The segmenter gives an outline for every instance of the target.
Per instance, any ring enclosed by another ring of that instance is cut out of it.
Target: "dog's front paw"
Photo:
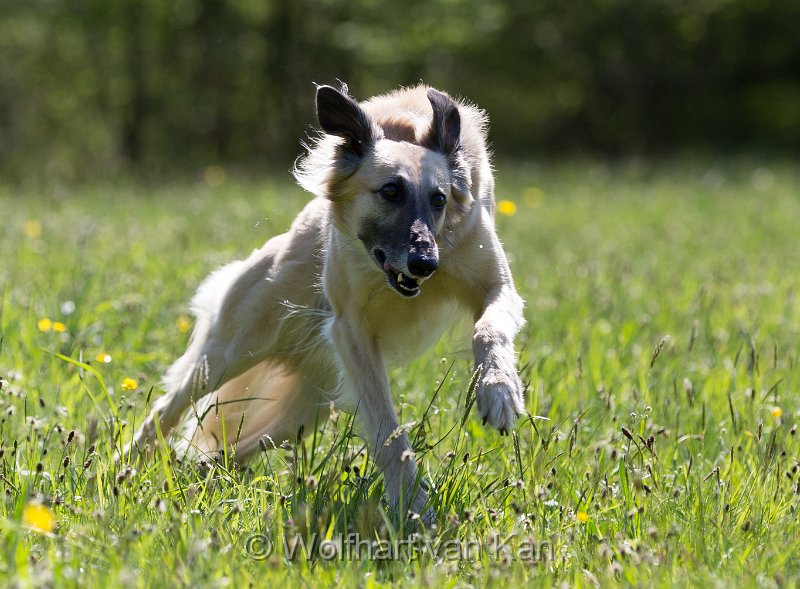
[[[411,505],[407,512],[411,516],[418,515],[421,522],[427,527],[435,523],[436,519],[436,515],[434,509],[429,504],[429,494],[431,487],[427,480],[421,479],[415,494],[411,493],[407,494],[407,505]]]
[[[414,488],[407,488],[404,497],[403,507],[407,516],[414,519],[418,516],[420,521],[427,527],[434,523],[436,518],[435,512],[429,504],[429,496],[427,491],[428,485],[423,481],[422,481]],[[394,507],[400,507],[399,502]]]
[[[499,430],[504,435],[511,431],[518,416],[524,413],[523,386],[516,372],[499,372],[489,370],[480,379],[476,393],[477,407],[484,424],[488,423]]]
[[[386,488],[389,504],[392,509],[400,510],[401,515],[412,517],[418,516],[420,520],[425,526],[429,526],[435,522],[436,518],[435,512],[429,504],[429,483],[423,479],[417,480],[416,468],[405,477],[402,488],[395,482],[401,477],[395,477],[393,473],[387,473]]]
[[[419,514],[420,520],[424,525],[427,528],[431,526],[436,523],[436,513],[432,507],[427,507],[423,509],[422,513]]]

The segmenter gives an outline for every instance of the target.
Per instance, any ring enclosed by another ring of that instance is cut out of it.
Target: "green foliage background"
[[[105,0],[3,0],[0,21],[0,175],[16,178],[44,177],[72,181],[129,170],[165,173],[223,163],[257,170],[271,165],[285,170],[300,151],[298,142],[313,121],[313,83],[332,83],[341,78],[360,99],[421,80],[476,101],[493,116],[492,137],[499,153],[520,156],[568,151],[594,151],[614,154],[684,148],[776,147],[783,149],[800,147],[800,4],[794,0],[574,0],[411,0],[387,3],[374,0],[121,0],[113,3]]]

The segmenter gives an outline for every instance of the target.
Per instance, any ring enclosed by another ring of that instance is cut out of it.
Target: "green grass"
[[[287,558],[284,545],[358,532],[361,540],[401,541],[413,530],[383,509],[381,481],[344,413],[302,444],[262,453],[246,470],[234,469],[228,457],[206,467],[173,461],[165,451],[125,472],[113,460],[116,449],[147,412],[148,401],[160,394],[159,377],[185,346],[187,301],[206,273],[285,229],[307,198],[282,175],[272,183],[231,181],[213,189],[199,182],[145,188],[134,184],[106,185],[41,194],[0,189],[0,434],[3,446],[0,461],[0,585],[73,586],[265,586],[283,583],[316,586],[507,586],[511,582],[588,586],[613,580],[632,585],[796,585],[800,579],[799,436],[793,428],[800,412],[800,327],[799,276],[800,173],[794,165],[743,159],[659,163],[631,162],[609,166],[592,161],[499,166],[497,196],[517,203],[517,213],[497,219],[526,308],[527,325],[518,342],[529,413],[546,419],[521,419],[511,438],[482,428],[469,406],[470,361],[468,341],[454,334],[407,368],[390,374],[401,422],[416,422],[412,435],[422,470],[434,485],[439,527],[422,535],[441,552],[412,559],[361,559]],[[39,534],[20,525],[25,506],[39,501],[50,505],[58,524],[53,534]],[[482,545],[465,559],[455,559],[455,540]],[[64,323],[63,332],[39,330],[43,318]],[[265,559],[254,556],[265,540],[276,547]],[[137,380],[136,390],[122,390],[125,377]]]

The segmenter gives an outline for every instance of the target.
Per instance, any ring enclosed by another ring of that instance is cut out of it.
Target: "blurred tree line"
[[[341,78],[360,100],[400,85],[423,81],[478,102],[491,113],[493,146],[500,155],[526,156],[578,150],[616,154],[650,152],[691,147],[735,149],[752,146],[787,149],[800,147],[800,2],[794,0],[409,0],[391,3],[369,0],[0,0],[0,177],[32,175],[76,180],[127,171],[166,173],[220,163],[259,168],[272,164],[285,169],[301,150],[299,142],[314,122],[312,82],[332,83]]]

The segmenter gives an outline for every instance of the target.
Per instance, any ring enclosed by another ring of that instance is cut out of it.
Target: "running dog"
[[[384,476],[384,486],[391,506],[419,514],[426,523],[434,520],[426,484],[421,484],[407,435],[399,425],[390,393],[386,367],[407,362],[431,347],[448,325],[465,313],[472,316],[477,410],[485,422],[507,434],[524,410],[523,387],[517,373],[514,340],[523,323],[523,302],[516,292],[507,259],[494,227],[494,183],[486,141],[487,119],[483,111],[427,86],[406,88],[359,103],[349,96],[346,87],[318,86],[316,94],[317,115],[322,132],[295,166],[294,174],[300,185],[315,196],[298,216],[289,231],[270,240],[244,260],[221,267],[206,279],[191,302],[197,321],[188,349],[169,369],[164,380],[166,393],[156,401],[125,453],[127,459],[154,441],[157,432],[179,434],[177,444],[201,453],[215,453],[227,443],[235,447],[236,460],[245,461],[259,449],[310,431],[331,404],[355,415],[357,425]]]

